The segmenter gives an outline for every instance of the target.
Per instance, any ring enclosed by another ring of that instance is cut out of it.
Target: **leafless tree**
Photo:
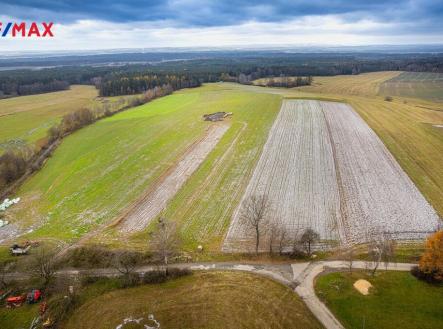
[[[283,255],[284,248],[287,243],[289,242],[288,239],[289,236],[287,231],[285,227],[281,227],[278,238],[279,252],[279,256]]]
[[[345,256],[348,263],[349,272],[352,273],[353,264],[354,258],[354,248],[351,246],[346,252]]]
[[[9,261],[8,259],[8,261],[4,261],[0,263],[0,289],[3,289],[7,287],[7,283],[6,278],[7,274],[12,272],[15,269],[16,265],[16,261],[14,260]]]
[[[383,236],[383,240],[382,249],[383,249],[382,256],[382,260],[385,266],[385,270],[387,270],[389,263],[392,262],[395,256],[396,246],[396,241],[392,239],[390,235],[386,232]]]
[[[267,225],[267,229],[269,238],[269,251],[271,255],[274,253],[274,248],[277,244],[278,247],[278,251],[279,255],[283,255],[283,249],[287,242],[287,232],[283,222],[279,219],[275,219]]]
[[[141,259],[139,254],[132,252],[125,251],[118,254],[114,258],[113,266],[123,275],[127,277],[131,276],[134,272]]]
[[[377,232],[372,234],[372,238],[368,244],[368,256],[373,266],[371,271],[371,275],[374,276],[381,262],[384,262],[386,270],[389,263],[395,255],[395,241],[392,240],[389,234]]]
[[[268,224],[267,218],[270,207],[270,203],[268,199],[265,195],[253,195],[246,199],[243,203],[242,209],[240,215],[240,220],[244,222],[246,226],[254,230],[255,234],[255,251],[257,255],[262,234],[266,231]]]
[[[304,246],[305,252],[309,255],[311,255],[311,250],[312,244],[313,244],[319,240],[319,235],[317,232],[310,228],[309,228],[305,230],[301,237],[300,241],[303,246]]]
[[[41,278],[45,287],[51,282],[54,277],[56,272],[55,253],[54,251],[44,247],[40,247],[34,255],[29,268],[32,275],[35,275]]]
[[[151,243],[151,247],[152,251],[156,254],[156,258],[165,266],[166,273],[168,273],[168,269],[169,257],[177,253],[181,244],[176,225],[175,223],[162,217],[159,219],[154,232],[152,235]]]

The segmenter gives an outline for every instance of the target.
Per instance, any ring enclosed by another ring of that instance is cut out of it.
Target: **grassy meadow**
[[[35,95],[17,97],[0,100],[0,154],[7,148],[17,145],[32,144],[45,137],[48,129],[57,122],[58,122],[63,115],[83,107],[91,106],[96,102],[97,92],[93,86],[73,85],[69,90]]]
[[[440,328],[443,321],[443,286],[435,286],[418,280],[408,272],[389,272],[379,271],[374,278],[362,272],[346,273],[331,273],[317,277],[315,289],[318,295],[346,328],[386,329],[391,328],[413,329],[417,328],[424,329]],[[367,280],[373,285],[368,296],[362,295],[353,287],[353,283],[362,278]]]
[[[430,101],[443,102],[443,73],[419,72],[402,72],[401,74],[383,82],[380,86],[380,94],[384,95],[408,97],[425,99]]]
[[[313,84],[310,86],[301,87],[303,91],[315,93],[327,93],[329,94],[365,96],[373,96],[378,94],[380,86],[382,83],[399,75],[401,72],[387,71],[379,72],[367,73],[356,75],[347,75],[323,77],[314,77]]]
[[[217,232],[217,238],[229,221],[230,214],[224,214],[231,205],[227,204],[240,198],[242,184],[247,184],[247,174],[252,170],[273,120],[280,107],[280,97],[266,94],[259,95],[214,85],[209,85],[201,88],[182,91],[99,121],[78,131],[66,138],[43,168],[23,185],[16,195],[23,199],[17,206],[11,207],[7,214],[10,220],[21,227],[32,230],[26,237],[51,237],[67,241],[74,241],[100,224],[110,222],[139,197],[144,190],[173,165],[186,148],[201,136],[209,124],[201,119],[203,114],[218,111],[228,111],[234,113],[230,123],[231,127],[198,172],[194,174],[172,204],[168,214],[172,214],[182,204],[194,203],[194,209],[203,208],[203,212],[197,213],[199,217],[189,217],[183,208],[179,210],[183,217],[170,216],[182,223],[185,238],[188,232],[186,227],[195,219],[199,221],[195,226],[188,228],[192,234],[204,234],[204,228],[199,225],[203,219],[206,225],[218,225],[222,217],[222,227]],[[203,191],[199,189],[206,176],[216,177]],[[211,169],[212,163],[224,161],[217,171]],[[225,160],[216,159],[226,151]],[[119,237],[114,237],[118,243],[122,241]],[[146,246],[146,235],[143,242]]]
[[[202,272],[161,284],[147,285],[126,289],[115,290],[87,301],[75,311],[65,325],[66,329],[74,328],[78,329],[89,328],[115,328],[127,317],[147,319],[150,313],[160,322],[162,328],[294,328],[306,329],[322,327],[310,312],[299,297],[290,289],[269,279],[246,273],[232,272]]]

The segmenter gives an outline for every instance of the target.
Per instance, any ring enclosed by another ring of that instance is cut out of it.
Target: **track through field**
[[[203,138],[199,140],[190,147],[177,164],[172,167],[147,191],[142,199],[134,205],[120,221],[120,231],[126,233],[136,232],[145,229],[154,218],[159,215],[166,206],[168,202],[178,191],[205,159],[228,129],[230,125],[223,123],[218,123],[210,126]]]

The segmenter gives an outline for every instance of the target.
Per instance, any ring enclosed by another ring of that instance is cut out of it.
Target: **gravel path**
[[[195,271],[206,271],[217,270],[240,271],[254,273],[274,280],[289,287],[301,297],[311,311],[323,325],[327,329],[345,329],[341,324],[315,294],[314,284],[315,278],[327,268],[340,269],[347,269],[349,264],[345,261],[319,261],[310,263],[278,264],[249,264],[229,262],[207,263],[183,263],[170,265],[171,267],[182,268],[188,268]],[[115,268],[106,268],[104,269],[91,269],[83,270],[67,269],[61,270],[56,274],[73,276],[84,275],[89,275],[107,277],[118,276],[122,274]],[[389,263],[386,270],[403,271],[409,271],[417,264],[403,263]],[[158,270],[159,266],[144,266],[136,268],[135,272],[141,274],[151,271]],[[353,261],[353,269],[364,269],[368,268],[367,263],[360,261]],[[6,276],[16,278],[27,278],[30,274],[18,273],[14,273]]]

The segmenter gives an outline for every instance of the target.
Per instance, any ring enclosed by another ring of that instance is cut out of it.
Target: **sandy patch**
[[[368,295],[369,294],[369,290],[372,286],[372,285],[369,281],[362,279],[358,279],[353,285],[355,289],[359,292],[364,295]]]

